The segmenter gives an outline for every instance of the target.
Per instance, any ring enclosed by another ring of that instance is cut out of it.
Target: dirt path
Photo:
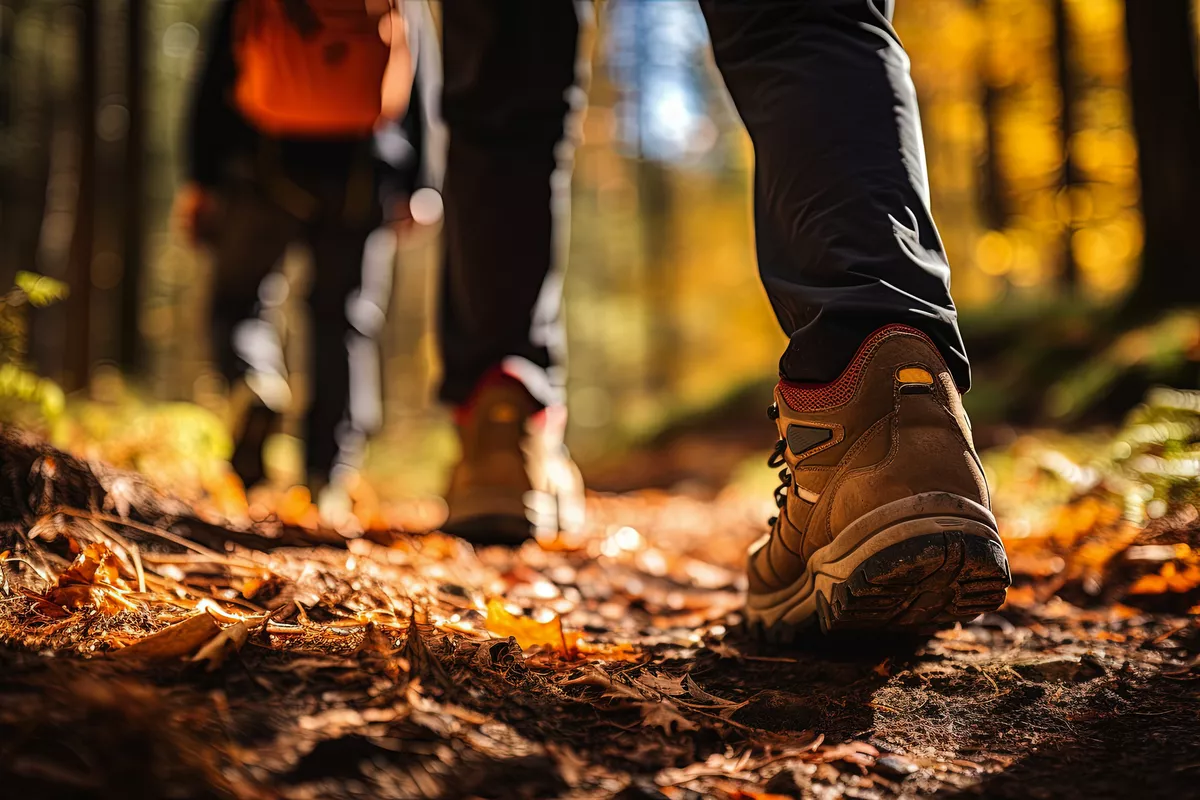
[[[0,494],[5,552],[0,631],[0,794],[13,797],[238,798],[457,797],[881,798],[950,795],[1021,798],[1191,796],[1200,777],[1200,628],[1196,616],[1162,610],[1188,608],[1187,597],[1130,597],[1159,603],[1155,614],[1113,601],[1084,609],[1057,598],[1086,596],[1058,578],[1023,576],[1004,610],[921,641],[811,637],[786,650],[761,646],[738,632],[742,548],[763,529],[761,504],[729,494],[710,501],[660,493],[599,497],[591,505],[592,531],[570,549],[476,550],[442,535],[362,538],[342,547],[294,547],[241,530],[220,546],[221,526],[205,522],[203,546],[175,533],[199,528],[183,511],[99,472],[96,485],[71,477],[84,466],[60,459],[50,467],[34,460],[6,474],[15,490]],[[116,496],[132,504],[122,512],[109,501]]]
[[[282,653],[251,644],[215,673],[186,665],[131,670],[112,659],[53,658],[5,650],[0,682],[0,779],[19,797],[421,797],[696,796],[901,797],[960,791],[986,797],[1074,797],[1189,796],[1200,768],[1199,675],[1186,669],[1200,640],[1193,620],[1087,613],[1063,606],[1031,613],[1015,608],[925,642],[838,643],[814,639],[788,651],[763,650],[730,634],[701,648],[666,642],[636,647],[636,660],[569,660],[524,654],[511,640],[480,642],[428,630],[391,639],[377,630],[350,655]]]

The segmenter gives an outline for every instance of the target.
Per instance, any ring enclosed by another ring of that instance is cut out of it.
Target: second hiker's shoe
[[[747,623],[773,640],[789,640],[799,628],[818,622],[824,632],[854,629],[921,631],[969,619],[1000,606],[1010,581],[1009,567],[990,507],[988,491],[959,392],[938,350],[924,334],[907,326],[891,325],[872,333],[837,381],[822,386],[780,382],[769,414],[777,423],[781,439],[769,463],[782,469],[776,497],[780,510],[770,532],[750,549]]]
[[[247,491],[266,480],[265,449],[268,438],[282,431],[283,411],[290,402],[291,396],[286,379],[280,375],[255,372],[251,371],[232,385],[229,393],[227,414],[233,434],[234,448],[229,462]]]
[[[234,451],[230,459],[231,465],[247,490],[263,482],[267,478],[264,457],[264,452],[267,440],[282,429],[282,415],[266,406],[257,402],[251,404],[241,416],[235,439]]]
[[[560,408],[543,409],[519,380],[497,369],[483,379],[470,402],[458,410],[457,424],[462,448],[461,459],[454,469],[447,494],[448,518],[442,530],[479,544],[518,544],[530,538],[552,538],[560,532],[576,533],[582,527],[584,495],[582,479],[563,442],[565,411]]]

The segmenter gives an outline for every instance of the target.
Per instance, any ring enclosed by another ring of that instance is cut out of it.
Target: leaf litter
[[[392,527],[352,539],[314,530],[295,496],[280,517],[238,520],[195,501],[177,500],[138,475],[74,459],[14,432],[4,433],[0,496],[0,636],[0,779],[19,796],[176,797],[901,797],[959,793],[1004,797],[1091,797],[1185,792],[1200,761],[1200,626],[1197,622],[1200,542],[1195,478],[1178,466],[1196,455],[1200,404],[1191,393],[1151,397],[1125,429],[1096,444],[1031,434],[988,456],[1016,580],[1008,605],[971,623],[917,641],[804,639],[790,650],[767,649],[739,632],[741,552],[762,531],[763,499],[732,486],[714,497],[655,491],[592,497],[588,533],[576,541],[479,551],[454,538],[396,525],[404,510],[379,511]]]

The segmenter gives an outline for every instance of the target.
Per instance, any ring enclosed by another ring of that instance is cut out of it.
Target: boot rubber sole
[[[516,546],[534,537],[535,531],[526,502],[529,491],[522,492],[511,489],[486,486],[478,486],[465,490],[461,490],[446,499],[451,512],[449,518],[441,528],[443,532],[456,536],[476,545],[493,545]]]
[[[509,514],[484,514],[449,521],[441,527],[443,532],[463,539],[473,544],[486,546],[490,545],[517,546],[534,537],[533,527],[526,517]]]
[[[1012,578],[993,515],[982,505],[951,493],[931,492],[887,504],[852,522],[828,545],[814,553],[804,574],[790,586],[775,592],[749,596],[745,613],[748,626],[769,641],[791,641],[802,631],[817,624],[824,633],[876,630],[899,633],[923,633],[969,620],[1000,607]]]

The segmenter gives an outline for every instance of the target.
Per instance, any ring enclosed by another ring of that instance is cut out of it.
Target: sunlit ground
[[[50,680],[65,704],[46,706],[34,723],[26,706],[0,703],[0,727],[88,728],[73,716],[90,703],[114,709],[141,674],[173,689],[143,689],[162,736],[181,736],[188,725],[178,698],[190,697],[188,716],[225,720],[186,746],[208,758],[204,783],[247,798],[268,785],[286,796],[436,796],[462,784],[461,769],[507,777],[528,796],[607,794],[642,782],[674,798],[686,789],[724,798],[775,789],[882,797],[906,791],[1002,786],[1023,769],[1063,775],[1063,762],[1033,754],[1067,752],[1089,736],[1132,736],[1125,755],[1137,770],[1153,765],[1140,713],[1187,748],[1197,744],[1179,689],[1197,663],[1198,559],[1195,438],[1200,431],[1200,393],[1156,389],[1119,430],[1076,436],[1027,433],[985,457],[1016,582],[1002,611],[918,644],[810,643],[788,650],[765,648],[738,631],[743,548],[767,529],[772,471],[748,462],[733,467],[727,487],[591,496],[587,529],[577,537],[480,550],[434,531],[445,509],[432,493],[389,492],[386,469],[369,468],[352,490],[356,519],[343,531],[328,530],[303,489],[280,486],[245,495],[220,460],[229,447],[218,418],[191,405],[141,405],[128,397],[70,407],[55,429],[55,441],[96,463],[93,468],[8,437],[6,473],[12,503],[27,503],[4,559],[0,630],[8,641],[34,651],[92,656],[47,674],[24,656],[10,656],[8,691]],[[121,730],[137,728],[128,711],[108,711]],[[89,765],[74,779],[102,781],[104,768]],[[404,455],[376,452],[374,464],[394,463]],[[284,474],[291,444],[275,443]],[[218,675],[221,699],[203,691]],[[139,473],[113,472],[101,460]]]

